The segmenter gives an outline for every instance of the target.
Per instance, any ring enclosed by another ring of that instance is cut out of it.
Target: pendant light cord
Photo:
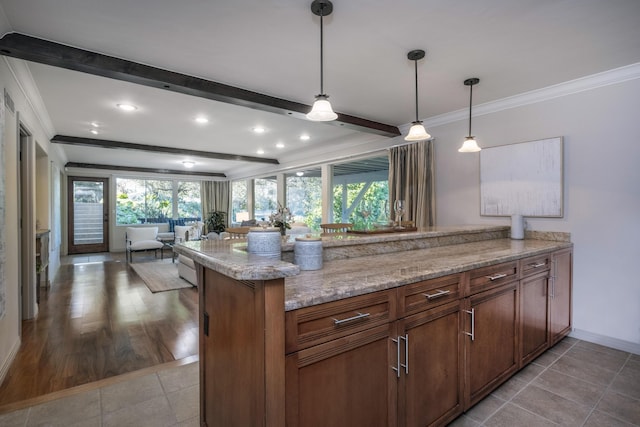
[[[323,20],[324,4],[322,4],[320,8],[320,73],[320,94],[324,96],[323,83]]]
[[[470,98],[469,117],[469,137],[471,137],[471,129],[472,113],[471,108],[472,110],[472,100],[473,84],[471,84],[470,87]]]
[[[419,121],[418,104],[418,79],[417,64],[417,60],[414,60],[415,72],[415,114],[416,118],[415,121],[417,122]]]

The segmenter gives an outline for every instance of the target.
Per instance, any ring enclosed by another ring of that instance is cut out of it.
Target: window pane
[[[172,203],[173,192],[172,189],[172,181],[156,180],[145,180],[145,203],[146,223],[165,223],[170,217],[171,219],[173,210]]]
[[[305,223],[306,225],[315,230],[319,230],[322,216],[322,208],[321,191],[322,187],[320,173],[320,169],[314,169],[312,170],[305,170],[303,175],[291,174],[286,174],[286,195],[287,205],[294,216],[293,221]]]
[[[142,223],[146,221],[145,208],[145,189],[144,180],[119,178],[116,178],[116,224],[120,225]]]
[[[232,193],[231,197],[232,201],[232,214],[230,222],[240,223],[244,220],[249,220],[250,217],[247,206],[247,180],[232,181]]]
[[[178,217],[193,220],[199,220],[202,218],[200,185],[200,181],[190,182],[178,182]]]
[[[253,219],[254,218],[260,221],[268,221],[270,214],[277,210],[277,182],[275,176],[262,179],[255,179],[254,182],[255,202]]]

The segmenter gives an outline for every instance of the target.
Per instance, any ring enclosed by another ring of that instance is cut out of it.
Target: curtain
[[[406,209],[403,220],[412,220],[417,227],[427,227],[435,225],[435,199],[433,147],[432,140],[390,148],[389,153],[389,188],[390,208],[393,218],[393,202],[397,199],[405,199]]]
[[[201,203],[203,215],[203,220],[207,218],[210,212],[217,211],[222,211],[226,213],[227,217],[227,225],[231,214],[230,209],[229,196],[230,198],[229,181],[201,181]]]

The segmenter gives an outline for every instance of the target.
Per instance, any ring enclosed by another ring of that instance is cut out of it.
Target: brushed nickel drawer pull
[[[475,308],[473,308],[469,311],[470,310],[463,310],[467,313],[471,315],[471,332],[465,332],[463,333],[471,337],[471,341],[475,341]]]
[[[399,377],[400,379],[400,369],[401,365],[400,360],[400,344],[399,342],[401,337],[399,336],[398,335],[397,339],[391,339],[397,346],[397,366],[391,366],[392,370],[396,371],[398,379]]]
[[[452,291],[448,290],[444,290],[436,289],[437,292],[433,294],[429,294],[425,293],[423,295],[429,300],[441,297],[446,295],[450,293]]]
[[[407,374],[408,376],[409,370],[408,350],[409,351],[408,345],[409,347],[408,340],[408,334],[405,334],[405,336],[399,336],[398,339],[400,340],[404,340],[405,342],[405,362],[404,364],[400,363],[399,366],[405,368],[405,374]]]
[[[489,280],[494,281],[498,279],[506,277],[508,275],[505,273],[501,273],[490,276],[486,276]]]
[[[546,263],[544,262],[540,262],[542,263],[531,263],[527,265],[532,268],[537,268],[541,267],[546,266]]]
[[[356,312],[357,314],[358,315],[354,316],[344,319],[338,319],[334,318],[334,325],[337,326],[343,324],[347,322],[353,321],[365,318],[371,315],[369,314],[371,313],[364,313]]]

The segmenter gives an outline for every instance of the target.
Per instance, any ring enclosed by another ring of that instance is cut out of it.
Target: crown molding
[[[473,106],[473,117],[485,115],[546,101],[606,86],[640,78],[640,62],[569,81],[490,102]],[[431,117],[423,120],[425,127],[436,127],[468,118],[469,110],[466,108],[455,111]],[[411,124],[409,123],[400,127],[403,134],[407,132]]]
[[[40,94],[39,90],[27,65],[26,61],[5,56],[3,58],[23,96],[26,100],[27,104],[31,107],[47,138],[51,138],[56,132],[50,117]]]

